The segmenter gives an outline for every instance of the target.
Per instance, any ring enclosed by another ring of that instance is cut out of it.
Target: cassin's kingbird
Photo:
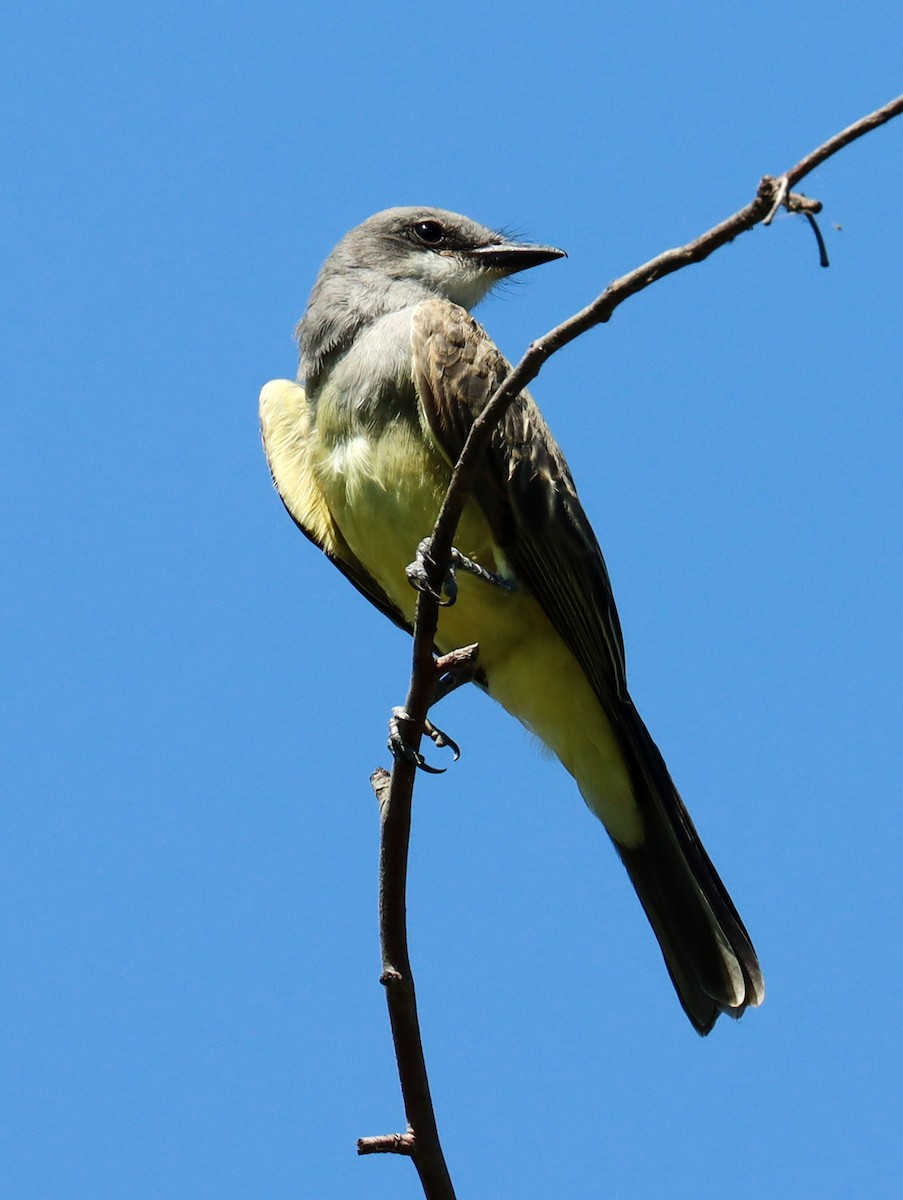
[[[605,563],[561,451],[526,391],[511,404],[477,470],[454,543],[470,569],[457,568],[457,601],[442,608],[435,645],[443,652],[479,642],[479,683],[555,753],[612,839],[651,923],[681,1002],[696,1030],[707,1034],[721,1011],[736,1017],[764,997],[762,976],[750,938],[703,846],[659,752],[628,694],[622,637]],[[278,493],[297,525],[371,602],[400,627],[411,630],[416,596],[406,571],[434,521],[470,426],[510,367],[469,310],[506,276],[564,255],[558,248],[518,243],[459,215],[423,206],[382,211],[348,233],[325,261],[300,324],[300,383],[275,380],[261,390],[260,413],[265,451]]]

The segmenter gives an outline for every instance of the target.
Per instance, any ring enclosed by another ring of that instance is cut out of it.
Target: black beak
[[[567,257],[566,252],[556,247],[502,242],[498,244],[469,249],[466,254],[482,267],[509,275],[562,257]]]

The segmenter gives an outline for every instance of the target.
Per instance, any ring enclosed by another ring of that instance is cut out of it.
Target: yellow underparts
[[[441,612],[436,644],[445,652],[478,641],[481,661],[491,695],[547,745],[574,777],[585,800],[616,840],[630,847],[642,840],[642,822],[621,755],[609,724],[581,668],[535,599],[524,590],[507,591],[459,570],[457,602]],[[408,619],[412,621],[416,596],[404,573],[420,541],[429,534],[450,476],[447,465],[430,440],[408,422],[398,421],[381,430],[377,438],[363,432],[333,440],[319,435],[311,447],[312,471],[334,521],[352,550]],[[454,542],[461,552],[499,575],[509,573],[506,563],[494,546],[486,520],[474,505],[467,505]]]

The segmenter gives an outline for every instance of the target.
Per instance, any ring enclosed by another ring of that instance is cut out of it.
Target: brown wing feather
[[[628,695],[622,636],[608,573],[597,541],[580,503],[566,460],[532,399],[525,391],[509,407],[476,469],[472,493],[519,580],[534,595],[583,670],[618,739],[644,821],[646,839],[637,850],[617,846],[657,936],[682,1003],[699,1032],[708,1032],[720,1010],[737,1015],[764,995],[761,974],[752,944],[731,900],[701,842],[658,749]],[[443,300],[429,300],[417,307],[413,329],[414,379],[426,421],[450,462],[456,461],[473,422],[510,367],[478,323],[463,309]]]
[[[608,574],[596,537],[579,501],[566,460],[529,393],[523,392],[511,405],[493,436],[489,451],[477,465],[473,492],[498,542],[518,574],[538,600],[580,664],[606,708],[612,696],[627,695],[623,641]],[[465,310],[444,300],[422,302],[414,316],[414,381],[431,430],[452,464],[457,460],[473,421],[511,368],[489,337]]]

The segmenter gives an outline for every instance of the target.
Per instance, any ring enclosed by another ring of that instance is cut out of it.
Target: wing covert
[[[476,471],[472,495],[484,514],[499,545],[519,577],[536,598],[580,664],[610,718],[617,720],[618,702],[627,695],[623,643],[607,570],[597,541],[577,495],[566,460],[529,393],[522,392],[509,407]],[[456,462],[472,423],[511,368],[484,330],[464,309],[444,300],[428,300],[418,305],[413,322],[413,369],[415,385],[429,427],[450,462]]]

